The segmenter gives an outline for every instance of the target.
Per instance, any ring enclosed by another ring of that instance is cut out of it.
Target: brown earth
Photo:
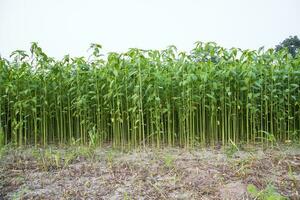
[[[82,147],[56,148],[52,147],[42,149],[34,148],[23,148],[19,149],[7,148],[2,152],[0,167],[0,199],[254,199],[255,197],[247,192],[247,187],[251,184],[255,185],[260,192],[271,186],[278,195],[291,199],[300,199],[300,148],[293,146],[270,148],[255,147],[251,146],[234,151],[209,149],[186,150],[178,148],[148,149],[137,151],[121,152],[108,147],[97,149]]]

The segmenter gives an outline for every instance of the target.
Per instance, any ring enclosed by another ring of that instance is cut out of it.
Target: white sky
[[[272,47],[290,35],[300,35],[299,21],[300,17],[300,0],[294,0],[105,0],[0,0],[0,54],[6,58],[14,50],[18,49],[29,50],[30,43],[35,41],[51,56],[60,58],[67,53],[73,56],[86,56],[90,43],[99,43],[103,45],[105,52],[112,51],[125,51],[129,48],[134,47],[146,49],[162,49],[172,44],[176,45],[180,50],[190,51],[196,41],[214,41],[225,47],[235,47],[256,49],[262,46]]]

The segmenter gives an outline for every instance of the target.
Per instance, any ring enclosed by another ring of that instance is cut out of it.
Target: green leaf
[[[258,191],[255,185],[251,184],[248,184],[247,189],[248,192],[255,197],[258,195]]]

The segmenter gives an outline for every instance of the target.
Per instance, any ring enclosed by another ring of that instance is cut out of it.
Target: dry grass
[[[92,149],[81,147],[72,148],[48,149],[10,149],[5,152],[1,160],[0,199],[113,199],[243,199],[249,199],[253,198],[247,193],[247,185],[253,184],[260,190],[272,185],[278,193],[291,199],[300,199],[300,147],[283,147],[271,149],[264,149],[257,147],[237,151],[230,155],[223,150],[203,149],[188,151],[176,148],[159,150],[155,149],[149,149],[141,151],[131,151],[126,153],[114,150],[110,148]]]

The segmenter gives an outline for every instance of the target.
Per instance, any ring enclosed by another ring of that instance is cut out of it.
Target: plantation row
[[[178,145],[190,148],[198,145],[236,142],[255,143],[259,142],[268,143],[291,140],[300,141],[300,58],[299,54],[294,58],[285,51],[276,53],[271,50],[254,51],[235,49],[228,50],[211,43],[197,43],[195,48],[189,53],[178,53],[173,45],[164,51],[131,49],[124,54],[111,53],[104,59],[100,54],[101,45],[91,45],[91,55],[88,59],[65,56],[62,60],[55,60],[46,55],[34,42],[29,56],[23,51],[13,51],[11,61],[0,58],[0,136],[5,144],[12,142],[18,145],[33,144],[37,145],[78,143],[94,145],[100,145],[108,142],[117,147],[126,147]]]

